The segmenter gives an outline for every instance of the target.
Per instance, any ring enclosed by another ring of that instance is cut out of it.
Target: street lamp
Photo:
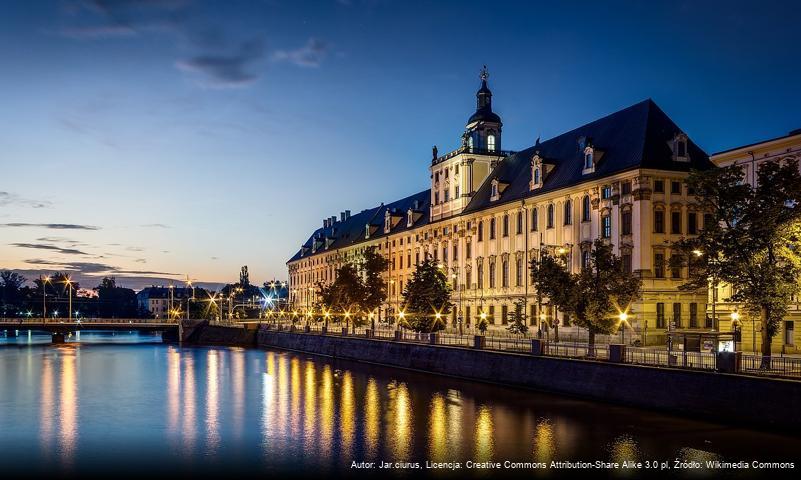
[[[65,277],[64,284],[68,287],[69,291],[69,311],[68,319],[71,323],[72,319],[72,293],[73,289],[72,284],[70,277]]]
[[[43,316],[42,314],[43,323],[46,323],[46,284],[50,282],[50,277],[48,276],[43,276],[42,275],[41,280],[43,295]]]

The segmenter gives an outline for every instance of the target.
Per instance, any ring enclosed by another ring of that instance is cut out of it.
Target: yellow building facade
[[[352,216],[349,211],[325,219],[289,261],[290,297],[295,308],[302,310],[313,307],[318,285],[333,282],[336,268],[345,262],[356,260],[366,248],[375,248],[388,259],[388,302],[382,314],[390,317],[404,306],[402,292],[418,262],[429,255],[439,261],[452,280],[454,309],[449,314],[449,325],[474,326],[481,312],[486,313],[492,328],[504,328],[517,300],[525,299],[528,324],[545,329],[568,324],[570,320],[547,303],[530,284],[529,264],[543,252],[563,255],[573,271],[578,271],[587,260],[591,244],[597,237],[611,243],[626,267],[643,278],[642,299],[627,308],[632,332],[648,344],[663,341],[668,328],[707,329],[713,327],[706,315],[708,292],[688,292],[677,289],[687,278],[686,268],[670,269],[671,244],[702,229],[704,217],[683,181],[691,169],[712,168],[709,158],[653,101],[647,100],[517,152],[502,150],[502,121],[492,110],[491,95],[485,73],[476,96],[476,111],[467,122],[459,148],[440,157],[435,148],[429,164],[430,188],[404,199],[364,210]]]
[[[740,166],[744,174],[744,179],[753,186],[756,182],[756,173],[763,162],[793,160],[801,162],[801,129],[784,136],[727,150],[713,155],[711,159],[714,164],[721,167],[733,165]],[[733,321],[739,321],[742,333],[741,347],[745,351],[759,351],[761,343],[761,327],[759,319],[748,314],[740,305],[729,300],[732,294],[731,286],[721,284],[715,289],[710,289],[709,300],[710,307],[714,303],[721,330],[730,330]],[[773,339],[772,350],[776,353],[801,353],[801,301],[790,306],[789,315],[783,320],[778,333]]]

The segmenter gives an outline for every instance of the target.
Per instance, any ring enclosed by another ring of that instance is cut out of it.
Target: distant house
[[[169,318],[169,313],[171,308],[182,310],[182,305],[185,305],[187,299],[193,297],[193,289],[184,287],[174,287],[152,286],[145,288],[137,293],[137,302],[140,310],[147,310],[155,318]],[[200,289],[195,288],[194,293],[196,297]]]

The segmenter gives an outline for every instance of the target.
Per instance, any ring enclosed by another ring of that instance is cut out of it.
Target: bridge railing
[[[56,318],[48,318],[43,322],[42,317],[25,317],[23,318],[0,318],[0,324],[7,325],[34,325],[51,324],[55,325],[64,324],[89,325],[96,324],[173,324],[177,325],[180,320],[158,319],[126,318],[82,318],[78,319]]]

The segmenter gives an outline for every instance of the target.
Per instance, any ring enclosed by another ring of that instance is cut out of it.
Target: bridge
[[[152,319],[85,319],[79,320],[49,319],[44,321],[40,318],[36,319],[26,318],[17,318],[13,319],[0,319],[0,330],[5,330],[9,336],[16,336],[19,330],[27,330],[51,333],[53,343],[64,343],[67,333],[89,330],[112,331],[131,331],[154,332],[161,331],[171,338],[179,339],[183,338],[183,329],[190,326],[184,321],[177,320],[171,321],[160,321]],[[198,321],[189,321],[194,325]]]

